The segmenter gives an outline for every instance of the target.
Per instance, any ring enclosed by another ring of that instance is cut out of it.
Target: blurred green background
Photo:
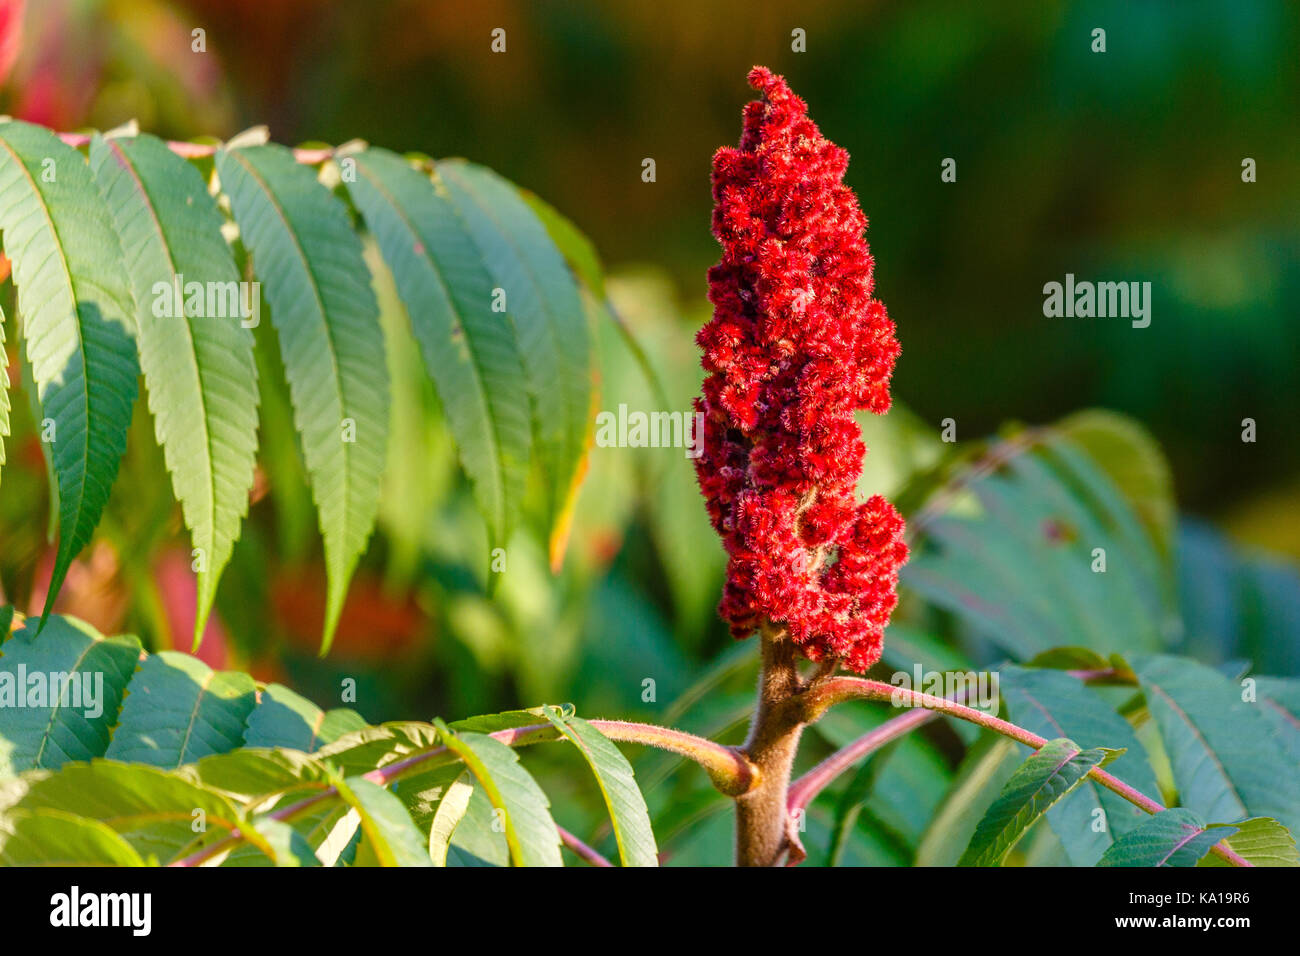
[[[970,4],[966,2],[640,2],[197,0],[0,1],[0,19],[23,15],[21,38],[0,48],[3,111],[62,130],[111,127],[131,119],[163,137],[226,136],[263,122],[280,143],[351,140],[483,162],[551,202],[592,238],[609,272],[613,306],[648,355],[659,382],[650,382],[608,315],[597,323],[603,407],[686,408],[700,380],[692,334],[707,317],[704,270],[718,258],[709,229],[711,152],[738,139],[748,68],[759,62],[787,76],[826,136],[850,150],[849,180],[869,218],[878,287],[904,346],[894,383],[899,408],[872,429],[868,489],[894,493],[941,454],[933,433],[951,417],[961,441],[985,437],[1009,421],[1044,425],[1087,406],[1122,411],[1147,427],[1168,459],[1182,522],[1178,564],[1187,620],[1229,622],[1189,636],[1214,660],[1245,655],[1278,671],[1300,670],[1300,648],[1268,645],[1267,634],[1299,629],[1300,593],[1287,559],[1300,559],[1300,397],[1295,370],[1300,357],[1300,6],[1283,0]],[[594,448],[564,572],[553,578],[536,536],[518,535],[497,595],[485,597],[483,534],[425,377],[402,340],[400,307],[382,286],[395,382],[394,439],[379,532],[357,576],[333,655],[314,657],[323,593],[317,537],[285,403],[264,396],[260,487],[202,655],[334,704],[341,675],[358,679],[357,710],[371,720],[475,713],[565,698],[586,714],[657,717],[717,659],[741,659],[714,615],[723,559],[681,452]],[[110,631],[135,630],[153,647],[183,646],[193,599],[185,539],[143,406],[100,538],[71,575],[60,606]],[[39,601],[49,564],[40,448],[20,420],[0,496],[0,583],[21,606]],[[1081,279],[1151,282],[1151,327],[1133,330],[1125,320],[1044,318],[1042,286],[1072,273]],[[1224,614],[1220,593],[1189,574],[1228,562],[1226,539],[1245,550],[1261,599],[1247,624]],[[743,693],[731,711],[691,721],[720,733],[744,721]],[[957,160],[957,182],[941,182],[941,161]],[[1257,442],[1242,443],[1242,419],[1257,421]],[[504,55],[489,47],[496,27],[507,31]],[[191,52],[192,30],[205,30],[206,53]],[[1256,161],[1257,182],[1242,182],[1243,158]],[[806,30],[806,52],[791,51],[793,29]],[[1096,27],[1106,30],[1106,53],[1091,52]],[[642,159],[655,159],[656,181],[642,181]]]
[[[546,197],[590,234],[609,266],[650,263],[666,269],[684,303],[698,301],[717,249],[708,231],[708,162],[714,148],[737,139],[746,70],[758,62],[786,74],[827,135],[852,153],[848,177],[870,219],[880,293],[898,323],[905,356],[897,368],[897,393],[930,422],[954,416],[963,438],[986,433],[1007,418],[1041,421],[1095,403],[1131,413],[1151,428],[1173,461],[1180,500],[1194,512],[1233,521],[1243,533],[1300,556],[1295,508],[1300,445],[1292,440],[1300,409],[1293,371],[1300,352],[1297,297],[1300,209],[1300,9],[1285,0],[972,4],[960,2],[862,3],[583,3],[264,0],[43,0],[28,7],[28,29],[4,97],[10,113],[60,128],[110,127],[133,117],[151,131],[175,138],[229,134],[265,122],[279,142],[367,140],[399,149],[473,157]],[[1152,327],[1042,318],[1042,284],[1075,276],[1152,281],[1155,299]],[[191,54],[187,35],[197,26],[207,30],[207,55]],[[1259,421],[1259,443],[1242,447],[1241,418]],[[490,30],[507,30],[507,53],[490,52]],[[957,159],[957,183],[939,181],[944,157]],[[1107,52],[1091,53],[1091,29],[1106,29]],[[1241,182],[1242,158],[1256,159],[1258,182]],[[807,53],[790,51],[795,26],[807,33]],[[657,182],[639,178],[644,157],[656,159]]]

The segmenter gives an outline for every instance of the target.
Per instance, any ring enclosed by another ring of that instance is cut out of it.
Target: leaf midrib
[[[1206,757],[1218,771],[1225,786],[1240,807],[1248,813],[1248,807],[1219,758],[1217,752],[1211,747],[1199,728],[1190,717],[1162,687],[1153,680],[1147,679],[1145,684],[1163,699],[1192,734],[1193,738],[1200,744]]]
[[[1155,865],[1158,867],[1167,865],[1167,861],[1181,848],[1201,834],[1206,832],[1206,828],[1197,828],[1191,825],[1185,824],[1181,824],[1184,828],[1192,830],[1192,832],[1177,842],[1164,856],[1159,859]]]
[[[199,686],[194,705],[179,750],[177,767],[185,763],[185,756],[189,741],[198,718],[198,714],[204,697],[213,679],[216,675],[215,671],[209,669]]]
[[[59,696],[51,707],[51,714],[45,730],[41,738],[41,742],[32,764],[33,768],[40,768],[42,759],[48,742],[51,738],[57,716],[62,706],[62,695]],[[88,644],[78,656],[71,668],[72,672],[79,673],[81,665],[89,654],[99,643],[91,638]]]

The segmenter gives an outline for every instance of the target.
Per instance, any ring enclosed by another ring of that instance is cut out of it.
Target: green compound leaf
[[[242,320],[258,304],[244,300],[233,255],[221,232],[223,219],[198,170],[152,135],[108,139],[95,135],[90,148],[91,167],[122,240],[137,308],[140,359],[155,429],[198,559],[198,602],[194,635],[196,648],[210,611],[219,579],[238,536],[254,475],[258,396],[253,336]]]
[[[519,194],[537,216],[579,280],[586,286],[596,300],[605,302],[606,294],[604,270],[599,256],[592,241],[569,219],[540,197],[526,189],[518,189]]]
[[[9,793],[0,807],[6,820],[14,810],[53,810],[99,821],[114,830],[143,857],[155,856],[162,863],[175,862],[237,831],[243,832],[249,843],[267,857],[273,858],[273,851],[257,833],[243,830],[244,816],[236,804],[219,793],[183,777],[152,767],[96,759],[90,763],[73,763],[48,776],[21,778],[22,786]]]
[[[1116,840],[1096,865],[1103,867],[1190,867],[1207,854],[1212,846],[1220,840],[1237,832],[1234,827],[1219,825],[1207,826],[1195,812],[1185,808],[1176,808],[1163,811],[1148,818],[1134,830]]]
[[[329,766],[312,756],[292,749],[243,748],[210,755],[183,769],[182,773],[189,779],[242,801],[247,801],[257,796],[299,787],[306,784],[318,784],[324,789],[329,778]]]
[[[1266,720],[1270,724],[1281,747],[1289,754],[1293,766],[1300,767],[1300,679],[1288,678],[1258,677],[1254,679],[1257,695],[1257,702]]]
[[[515,750],[491,737],[473,732],[454,732],[440,721],[436,722],[444,744],[462,759],[501,816],[511,858],[517,866],[562,866],[558,831],[549,811],[549,801],[530,774],[521,766]]]
[[[1254,816],[1273,817],[1290,829],[1300,823],[1300,787],[1295,786],[1296,765],[1261,703],[1243,701],[1244,686],[1197,662],[1166,655],[1138,655],[1130,658],[1168,754],[1181,805],[1197,812],[1205,819],[1236,820]]]
[[[432,866],[425,842],[399,799],[382,787],[361,777],[334,778],[334,785],[342,799],[359,814],[362,837],[357,853],[356,866]]]
[[[1130,725],[1097,692],[1079,680],[1058,670],[1043,670],[1010,666],[1001,668],[999,689],[1011,721],[1045,738],[1067,737],[1086,747],[1104,743],[1126,751],[1108,767],[1108,771],[1145,794],[1158,794],[1158,786],[1144,749]],[[1128,832],[1148,818],[1146,813],[1096,782],[1085,778],[1080,785],[1047,813],[1047,822],[1060,839],[1073,866],[1094,866],[1116,837]]]
[[[1001,864],[1012,848],[1028,830],[1049,808],[1076,787],[1093,767],[1100,766],[1118,754],[1104,749],[1083,750],[1071,740],[1059,738],[1047,742],[1016,770],[978,825],[971,841],[959,862],[958,866],[996,866]]]
[[[471,783],[471,790],[466,809],[453,834],[447,854],[447,867],[507,867],[511,865],[511,857],[505,834],[500,827],[499,811],[494,807],[485,789],[475,782],[472,774],[467,772],[466,781]]]
[[[463,770],[449,786],[438,805],[430,824],[429,855],[435,866],[446,866],[452,838],[467,812],[474,789],[471,774]]]
[[[505,310],[514,327],[533,404],[533,430],[547,479],[553,559],[557,534],[563,535],[563,519],[579,477],[591,421],[592,381],[591,347],[586,313],[572,274],[544,226],[513,185],[483,167],[461,161],[438,162],[437,177],[461,215],[498,288],[505,294]]]
[[[48,130],[18,121],[0,122],[0,223],[5,253],[12,262],[27,355],[35,382],[42,416],[53,425],[48,449],[58,491],[58,549],[41,621],[48,617],[73,559],[89,541],[103,511],[124,451],[137,389],[136,309],[126,275],[121,245],[109,213],[83,157]]]
[[[1237,832],[1226,840],[1231,849],[1256,866],[1279,867],[1300,867],[1300,857],[1294,837],[1281,823],[1270,818],[1259,817],[1232,824]],[[1199,861],[1198,866],[1233,866],[1230,862],[1214,855],[1206,855]]]
[[[573,715],[575,711],[571,702],[551,707],[543,706],[480,715],[449,722],[449,727],[457,732],[468,731],[484,734],[489,734],[500,730],[521,728],[546,723],[548,709],[558,710],[560,717],[565,718]]]
[[[618,748],[606,737],[581,718],[570,715],[565,718],[557,708],[546,708],[546,716],[560,731],[562,735],[578,748],[594,773],[609,812],[623,866],[658,867],[657,849],[648,811],[631,766]]]
[[[367,725],[364,719],[354,711],[342,707],[326,711],[283,685],[272,684],[261,690],[259,702],[247,718],[244,745],[250,747],[288,747],[307,752],[311,752]]]
[[[381,475],[387,448],[389,385],[378,307],[361,247],[343,205],[286,147],[265,145],[217,151],[216,168],[270,306],[324,543],[328,584],[322,654],[330,647],[351,576],[376,522]]]
[[[519,351],[509,317],[492,309],[494,283],[456,207],[429,176],[392,152],[372,148],[349,158],[356,163],[356,177],[347,188],[381,250],[409,316],[426,367],[432,377],[478,503],[488,523],[492,546],[505,542],[517,517],[528,471],[530,448],[528,392]]]
[[[85,623],[54,614],[37,640],[38,620],[31,619],[0,647],[0,778],[34,768],[57,768],[66,763],[101,756],[109,744],[110,734],[142,650],[134,637],[105,638]]]
[[[266,847],[270,847],[269,861],[277,866],[300,867],[320,867],[321,863],[308,839],[305,835],[286,823],[265,816],[253,819],[246,824],[254,829]]]
[[[110,759],[174,768],[210,755],[229,751],[243,744],[245,723],[256,704],[256,684],[249,675],[237,672],[216,672],[195,657],[165,650],[146,658],[133,678],[121,712],[120,723],[104,756]]]
[[[103,823],[60,811],[46,810],[13,810],[0,819],[0,866],[113,866],[140,867],[146,864],[129,843]]]

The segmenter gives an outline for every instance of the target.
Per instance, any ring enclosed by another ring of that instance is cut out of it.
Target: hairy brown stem
[[[797,670],[795,647],[788,633],[782,628],[768,624],[762,628],[762,664],[758,688],[758,698],[748,737],[741,751],[757,769],[757,781],[749,790],[736,798],[736,861],[739,866],[779,866],[793,844],[787,808],[787,790],[795,755],[804,724],[798,697],[805,689]]]

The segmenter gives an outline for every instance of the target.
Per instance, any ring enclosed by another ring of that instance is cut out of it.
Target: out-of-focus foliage
[[[27,4],[28,31],[3,98],[6,111],[57,128],[110,127],[136,116],[144,128],[183,138],[268,123],[277,141],[364,139],[439,155],[469,155],[547,197],[591,235],[608,263],[663,262],[690,299],[703,291],[703,268],[718,255],[709,233],[708,158],[720,144],[734,142],[746,71],[757,62],[787,75],[829,136],[852,153],[848,179],[869,215],[880,293],[901,328],[897,389],[927,421],[953,416],[966,437],[989,433],[1007,418],[1047,422],[1082,407],[1105,406],[1130,413],[1150,427],[1171,458],[1181,498],[1200,514],[1236,516],[1251,495],[1269,494],[1269,517],[1240,524],[1263,545],[1284,543],[1300,558],[1300,449],[1286,437],[1300,404],[1289,383],[1300,340],[1288,308],[1300,291],[1300,128],[1290,120],[1300,113],[1300,9],[1286,0],[1191,0],[1171,8],[1118,1],[974,4],[962,0],[773,2],[671,0],[652,9],[632,0],[444,5],[414,0],[280,0],[270,10],[255,0],[43,0]],[[1042,285],[1070,272],[1081,278],[1152,281],[1155,301],[1151,328],[1042,317]],[[1244,447],[1238,437],[1244,416],[1259,421],[1260,441]],[[940,162],[957,159],[957,183],[941,182]],[[491,52],[492,29],[507,30],[507,52]],[[1240,179],[1246,156],[1257,161],[1257,182]],[[1106,29],[1106,53],[1091,52],[1095,28]],[[655,183],[640,178],[644,157],[656,159]],[[791,51],[794,28],[806,31],[806,53]],[[205,30],[206,53],[191,52],[194,29]]]
[[[488,530],[493,574],[505,573],[504,540],[527,513],[547,544],[553,569],[562,565],[589,444],[592,385],[590,331],[577,278],[551,236],[559,214],[543,221],[514,186],[485,168],[459,160],[434,165],[351,143],[347,150],[301,153],[267,143],[261,127],[196,156],[192,144],[170,145],[131,126],[87,138],[89,160],[50,129],[6,119],[0,127],[0,221],[12,282],[8,292],[32,385],[25,387],[50,479],[51,519],[58,540],[41,618],[55,605],[73,560],[91,543],[120,467],[142,376],[156,435],[191,541],[198,593],[193,632],[199,642],[256,482],[258,395],[254,349],[264,301],[270,308],[281,363],[268,369],[278,427],[286,404],[292,408],[291,441],[299,448],[323,545],[326,586],[322,652],[333,642],[350,579],[375,527],[381,481],[389,456],[390,392],[387,344],[371,270],[389,267],[407,323],[389,320],[389,336],[416,339]],[[533,507],[523,493],[531,475],[544,491]],[[366,259],[363,227],[385,259]],[[332,191],[336,187],[358,206],[353,210]],[[7,379],[3,433],[9,433]]]

